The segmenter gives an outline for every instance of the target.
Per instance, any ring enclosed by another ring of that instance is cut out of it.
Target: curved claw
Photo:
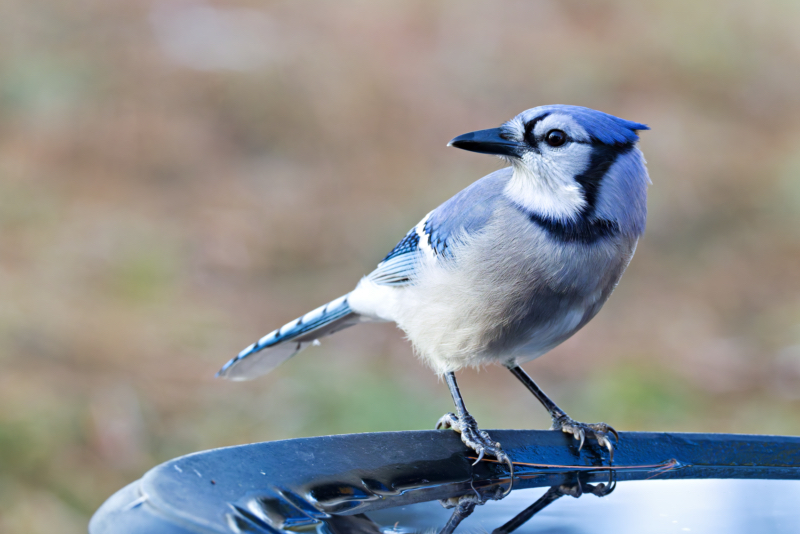
[[[505,462],[508,466],[510,474],[510,480],[508,489],[503,493],[503,497],[507,496],[511,492],[513,488],[514,482],[514,464],[506,454],[503,454]]]
[[[609,435],[614,435],[615,442],[619,443],[619,435],[615,429],[605,423],[597,423],[589,424],[577,422],[566,416],[555,419],[552,428],[556,430],[559,429],[566,433],[571,434],[579,443],[578,451],[581,451],[586,441],[586,432],[593,434],[597,441],[599,446],[609,450],[610,462],[613,464],[614,448],[610,439]]]
[[[598,440],[601,446],[605,446],[609,452],[609,464],[613,464],[614,453],[614,449],[608,437],[604,435],[601,439]]]
[[[613,492],[616,488],[616,479],[615,475],[613,471],[609,471],[609,479],[607,483],[602,483],[598,484],[592,488],[591,493],[599,497],[603,497],[608,495]]]
[[[507,454],[503,451],[500,443],[492,441],[488,432],[479,429],[474,419],[467,413],[458,416],[452,413],[448,413],[439,419],[436,426],[437,429],[444,428],[452,429],[461,435],[461,441],[468,447],[478,453],[478,456],[472,465],[477,465],[487,454],[495,457],[499,462],[504,463],[509,467],[511,482],[503,497],[507,495],[513,487],[514,466]]]

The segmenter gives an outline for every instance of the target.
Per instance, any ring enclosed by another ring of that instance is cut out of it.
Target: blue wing
[[[422,258],[423,251],[419,247],[420,238],[416,227],[411,229],[406,235],[384,259],[378,265],[368,278],[377,284],[395,286],[410,284],[413,279],[417,264]]]
[[[513,172],[509,166],[490,174],[475,182],[455,195],[432,212],[425,222],[424,229],[429,244],[437,256],[448,258],[452,257],[450,249],[460,235],[476,233],[482,229],[496,209],[498,201],[503,199],[502,193]]]
[[[502,199],[502,193],[512,174],[512,168],[504,168],[482,178],[458,193],[433,211],[415,227],[411,229],[368,277],[372,281],[379,284],[397,286],[413,283],[419,263],[427,252],[443,262],[453,258],[453,246],[461,235],[476,233],[482,229],[496,209],[498,201]]]

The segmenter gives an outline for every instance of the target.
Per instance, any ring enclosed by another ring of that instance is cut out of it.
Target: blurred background
[[[800,434],[800,31],[800,3],[783,0],[617,1],[219,1],[5,0],[0,9],[0,532],[85,532],[88,517],[109,495],[161,461],[199,449],[320,434],[431,428],[452,405],[446,386],[416,360],[402,334],[391,325],[360,326],[326,340],[262,379],[242,384],[212,378],[227,358],[272,329],[350,290],[423,215],[466,185],[501,166],[500,160],[444,147],[454,135],[498,125],[524,109],[551,102],[590,106],[652,127],[640,140],[652,177],[648,230],[621,285],[598,317],[566,344],[525,367],[576,420],[609,422],[618,429]],[[498,367],[458,374],[467,405],[484,427],[541,428],[550,425],[545,412],[511,375]]]

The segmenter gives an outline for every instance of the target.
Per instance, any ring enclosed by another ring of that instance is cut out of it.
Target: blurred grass
[[[0,408],[0,532],[84,532],[87,519],[105,498],[158,462],[199,449],[255,441],[334,433],[430,428],[452,406],[445,386],[417,362],[401,334],[388,325],[364,326],[341,333],[254,383],[225,383],[211,378],[220,365],[254,338],[347,291],[431,208],[500,164],[491,158],[445,149],[446,140],[468,131],[495,126],[523,109],[556,101],[597,108],[653,127],[641,136],[652,179],[648,231],[626,276],[605,309],[584,331],[528,368],[558,403],[579,420],[603,420],[621,429],[800,434],[800,38],[800,3],[780,1],[633,2],[617,1],[391,2],[172,1],[134,2],[11,0],[0,5]],[[548,427],[545,413],[508,373],[493,369],[458,375],[468,406],[486,427]]]

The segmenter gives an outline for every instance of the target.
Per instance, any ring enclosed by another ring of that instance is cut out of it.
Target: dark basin
[[[608,457],[589,446],[578,452],[572,439],[562,433],[547,431],[494,431],[517,466],[512,493],[503,497],[510,481],[506,467],[488,460],[472,466],[471,454],[453,432],[423,431],[317,437],[246,445],[201,452],[167,461],[110,498],[95,514],[90,524],[91,534],[161,532],[165,533],[318,531],[331,533],[426,532],[541,532],[596,533],[601,530],[620,532],[798,532],[800,522],[800,437],[702,434],[621,433],[613,469],[608,469]]]

